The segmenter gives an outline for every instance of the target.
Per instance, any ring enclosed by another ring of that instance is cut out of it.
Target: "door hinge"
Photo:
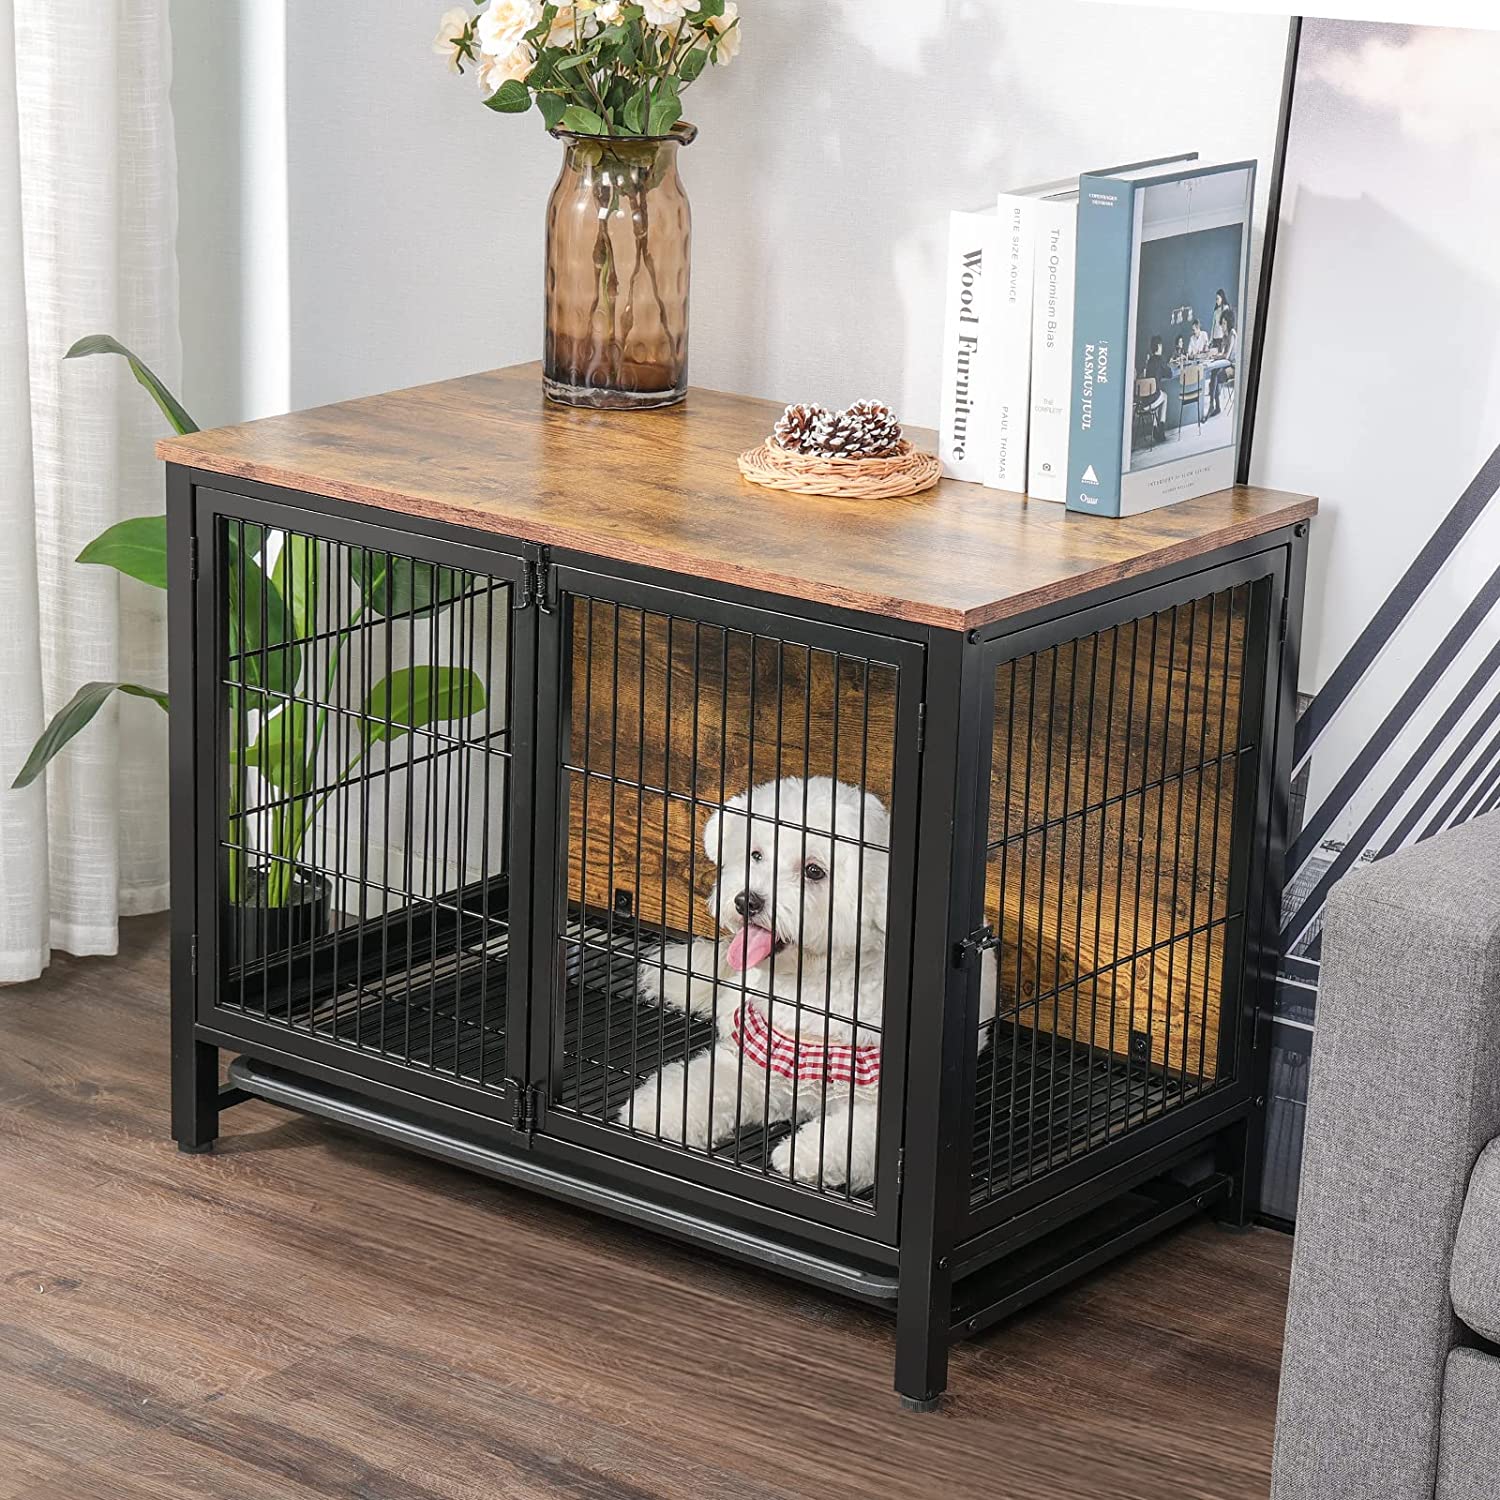
[[[511,1113],[510,1124],[516,1130],[531,1136],[540,1123],[539,1089],[537,1085],[529,1085],[518,1079],[508,1078],[505,1082],[505,1099]]]
[[[189,540],[189,574],[191,583],[196,583],[199,578],[199,537],[194,533]]]
[[[1281,602],[1278,643],[1284,642],[1287,636],[1289,617],[1290,595],[1284,594]]]
[[[955,947],[954,958],[955,966],[962,967],[979,954],[1000,946],[1001,940],[995,933],[991,925],[987,924],[960,941]]]
[[[198,939],[196,933],[190,937],[190,973],[193,977],[197,977],[198,967]]]
[[[549,548],[538,544],[527,544],[524,549],[525,573],[517,609],[525,609],[534,605],[542,612],[551,613],[554,607],[553,574]]]
[[[902,1188],[904,1173],[904,1147],[898,1149],[897,1156],[895,1176],[895,1184],[898,1191]]]
[[[918,705],[917,712],[916,745],[919,754],[925,749],[927,707],[924,701]]]

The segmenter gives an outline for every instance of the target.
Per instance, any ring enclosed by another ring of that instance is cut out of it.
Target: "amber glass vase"
[[[547,211],[544,391],[549,398],[560,403],[605,408],[646,408],[680,402],[687,388],[691,224],[689,204],[678,171],[677,152],[695,138],[696,127],[679,123],[668,136],[633,138],[582,136],[559,130],[553,132],[564,144],[564,162]]]

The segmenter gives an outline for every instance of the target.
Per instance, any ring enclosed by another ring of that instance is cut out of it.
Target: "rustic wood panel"
[[[987,915],[1001,936],[1001,994],[1023,1025],[1065,1034],[1127,1056],[1132,1031],[1150,1033],[1152,1061],[1190,1075],[1214,1076],[1226,918],[1249,590],[1243,587],[999,666],[995,680],[997,737],[992,767],[987,860]]]
[[[790,596],[951,629],[966,629],[1120,582],[1305,519],[1316,511],[1315,500],[1256,488],[1236,488],[1120,521],[1066,514],[1061,507],[950,480],[919,496],[868,503],[757,490],[738,475],[735,456],[764,437],[781,409],[774,403],[695,389],[683,405],[655,412],[611,413],[547,405],[534,363],[161,441],[159,456],[213,475],[250,479],[411,515]],[[918,444],[932,447],[933,434],[913,428]]]
[[[168,1141],[167,923],[157,916],[124,923],[120,959],[55,958],[43,981],[0,991],[0,1495],[17,1500],[293,1500],[360,1495],[432,1500],[569,1495],[599,1500],[913,1500],[982,1498],[1251,1500],[1266,1496],[1291,1239],[1268,1230],[1230,1237],[1205,1224],[1176,1233],[953,1351],[953,1388],[942,1410],[926,1419],[899,1413],[890,1390],[891,1322],[882,1315],[258,1102],[229,1111],[216,1155],[183,1158]]]
[[[864,787],[890,805],[894,754],[897,672],[893,666],[775,640],[599,601],[569,600],[572,641],[572,747],[569,756],[569,896],[597,907],[609,907],[617,891],[629,891],[643,920],[682,931],[711,931],[703,899],[716,877],[701,844],[702,831],[716,807],[748,786],[785,777],[830,776]],[[800,806],[788,805],[783,820],[800,821]]]
[[[996,678],[996,733],[988,830],[987,915],[1003,939],[999,968],[1002,1015],[1128,1056],[1132,1031],[1150,1034],[1152,1061],[1192,1075],[1214,1075],[1248,593],[1242,589],[1000,666]],[[669,665],[667,618],[614,604],[575,599],[572,608],[573,749],[570,756],[568,894],[598,909],[610,908],[624,891],[645,923],[701,933],[714,930],[704,901],[716,873],[702,851],[702,829],[721,799],[779,773],[813,775],[836,774],[889,800],[895,725],[895,671],[874,665],[865,692],[863,663],[689,621],[672,623]],[[833,763],[837,702],[838,766]]]

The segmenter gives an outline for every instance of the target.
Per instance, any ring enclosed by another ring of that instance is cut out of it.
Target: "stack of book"
[[[952,213],[948,256],[940,452],[945,474],[1097,515],[1125,515],[1220,489],[1233,482],[1246,332],[1241,324],[1246,299],[1256,162],[1209,166],[1190,154],[1104,169],[999,195],[995,210]]]

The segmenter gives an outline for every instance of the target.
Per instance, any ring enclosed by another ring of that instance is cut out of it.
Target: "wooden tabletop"
[[[765,437],[781,408],[773,403],[694,388],[683,405],[658,411],[613,413],[559,407],[543,401],[539,365],[529,364],[160,441],[157,455],[173,463],[700,577],[952,629],[968,629],[1155,570],[1307,518],[1318,506],[1308,497],[1243,486],[1120,521],[1066,513],[1062,507],[953,480],[908,499],[856,501],[795,495],[753,487],[738,474],[736,456]],[[934,446],[931,432],[908,430],[919,446]]]

